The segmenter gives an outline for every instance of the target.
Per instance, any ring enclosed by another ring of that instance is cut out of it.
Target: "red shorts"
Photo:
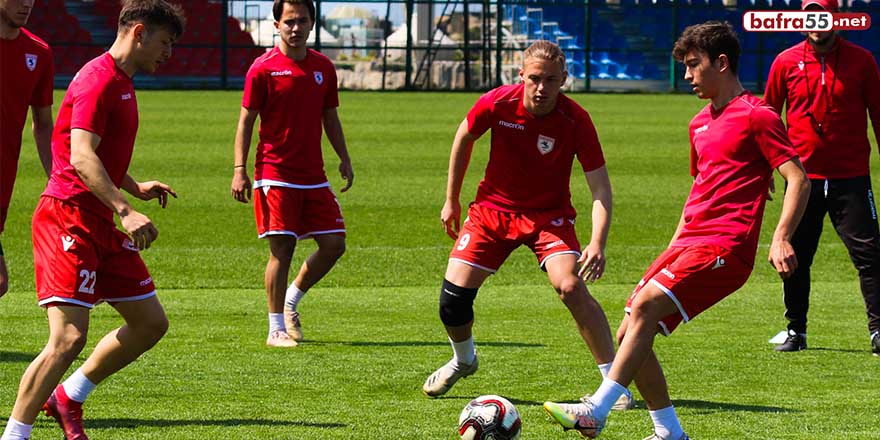
[[[271,235],[289,235],[299,239],[304,239],[315,235],[328,234],[337,234],[345,236],[345,227],[340,206],[333,191],[329,187],[310,189],[302,189],[277,186],[256,188],[254,192],[254,205],[257,228],[259,239]]]
[[[580,255],[580,247],[574,227],[575,219],[570,209],[535,213],[511,213],[496,210],[476,204],[472,204],[449,258],[490,272],[495,273],[512,251],[521,245],[526,245],[534,252],[542,269],[547,259],[557,255],[568,254]]]
[[[91,308],[100,301],[114,302],[142,300],[156,295],[154,283],[137,249],[126,234],[117,229],[114,224],[99,216],[72,204],[50,197],[42,196],[33,216],[32,229],[36,288],[39,304],[45,306],[56,304],[71,304]]]
[[[645,284],[649,282],[659,288],[669,296],[678,308],[679,313],[668,315],[659,322],[661,332],[668,336],[682,321],[686,322],[712,306],[744,285],[752,270],[752,266],[745,264],[742,260],[725,249],[714,245],[695,245],[687,247],[674,247],[666,249],[651,265],[627,301],[625,312],[630,313],[632,303]]]

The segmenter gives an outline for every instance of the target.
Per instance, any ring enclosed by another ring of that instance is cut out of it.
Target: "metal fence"
[[[804,38],[798,33],[744,32],[741,17],[748,10],[799,10],[800,0],[768,2],[764,0],[727,5],[720,0],[620,0],[574,1],[470,0],[438,1],[434,0],[334,1],[317,0],[316,9],[319,20],[309,39],[312,46],[335,61],[341,88],[365,90],[481,90],[517,81],[522,50],[538,38],[558,43],[566,55],[572,91],[630,90],[665,91],[678,89],[682,71],[669,57],[673,42],[686,26],[714,19],[728,21],[738,30],[743,49],[739,72],[744,84],[754,90],[762,90],[771,62],[779,52]],[[155,75],[136,77],[139,87],[176,88],[240,88],[251,61],[277,42],[270,0],[180,0],[188,17],[187,31],[176,46],[172,60]],[[58,87],[64,87],[82,64],[105,49],[113,40],[119,0],[38,0],[29,27],[55,47]],[[880,50],[880,1],[847,0],[843,10],[867,12],[877,24],[868,30],[846,32],[844,36],[878,54]]]

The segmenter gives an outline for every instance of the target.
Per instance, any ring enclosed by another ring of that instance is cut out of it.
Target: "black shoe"
[[[792,330],[788,330],[788,336],[784,343],[777,345],[774,349],[781,352],[791,352],[803,350],[807,348],[806,339],[806,334],[797,333]],[[880,337],[876,343],[880,344]],[[880,348],[880,346],[875,346],[876,348]]]
[[[875,332],[872,336],[871,342],[872,346],[872,351],[874,356],[880,356],[880,332]]]

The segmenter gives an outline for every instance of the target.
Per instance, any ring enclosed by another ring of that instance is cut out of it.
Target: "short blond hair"
[[[535,58],[559,63],[564,71],[566,70],[566,56],[558,45],[546,40],[539,40],[529,46],[523,53],[523,65],[530,59]]]

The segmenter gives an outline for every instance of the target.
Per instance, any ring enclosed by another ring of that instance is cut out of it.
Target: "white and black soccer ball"
[[[519,439],[521,432],[521,419],[517,410],[511,402],[504,398],[496,395],[484,395],[470,401],[463,410],[459,418],[459,434],[463,440],[512,440]]]

